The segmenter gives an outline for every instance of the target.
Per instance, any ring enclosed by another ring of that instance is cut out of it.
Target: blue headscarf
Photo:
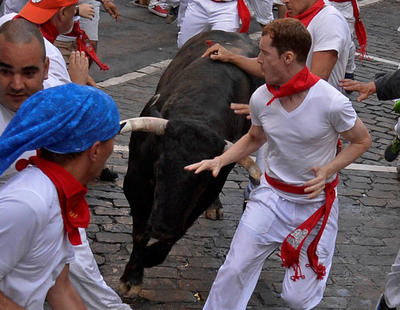
[[[115,136],[119,130],[119,114],[117,106],[111,97],[96,88],[71,83],[40,91],[29,98],[23,103],[3,133],[0,137],[0,176],[24,151],[35,150],[42,147],[55,153],[65,154],[85,151],[97,141],[105,141]]]

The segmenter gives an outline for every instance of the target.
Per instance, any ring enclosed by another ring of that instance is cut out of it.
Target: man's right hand
[[[376,93],[376,86],[374,82],[370,82],[364,83],[357,81],[349,79],[339,80],[340,84],[339,84],[344,90],[349,91],[355,91],[359,92],[359,96],[357,99],[358,102],[361,102],[363,100],[367,99],[369,95]]]
[[[208,48],[205,53],[200,57],[204,58],[208,57],[213,60],[217,60],[223,62],[231,62],[231,59],[234,54],[229,51],[218,43],[217,43]]]
[[[219,157],[216,157],[212,159],[203,160],[199,162],[189,165],[188,165],[183,168],[187,171],[194,171],[194,174],[198,174],[202,172],[207,170],[211,171],[213,176],[217,177],[222,167],[223,167]]]
[[[72,82],[78,84],[82,85],[86,85],[88,81],[89,62],[87,56],[86,58],[85,52],[73,51],[70,56],[70,60],[68,68],[69,75]]]
[[[235,103],[231,103],[230,107],[234,112],[236,114],[245,114],[247,119],[251,119],[250,114],[250,108],[248,104]]]
[[[89,4],[83,3],[85,4],[79,4],[79,16],[85,18],[92,20],[93,19],[95,15],[95,11],[93,6]]]

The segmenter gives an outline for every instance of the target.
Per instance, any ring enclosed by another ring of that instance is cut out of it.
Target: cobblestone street
[[[340,200],[339,231],[334,259],[323,301],[316,309],[372,309],[384,287],[385,276],[394,260],[400,245],[399,181],[395,172],[344,169],[340,174],[339,196]],[[243,169],[237,166],[230,174],[220,197],[224,207],[224,219],[220,221],[210,221],[200,217],[182,240],[174,246],[166,261],[161,265],[145,271],[143,287],[138,298],[125,299],[134,309],[145,310],[178,310],[201,309],[219,267],[223,262],[241,214],[243,199],[243,189],[247,184],[247,176]],[[122,191],[122,183],[127,166],[129,135],[117,136],[115,151],[108,164],[120,175],[116,183],[98,182],[91,184],[88,199],[92,212],[91,223],[87,231],[98,263],[107,283],[117,290],[119,285],[119,280],[132,248],[131,232],[132,224],[129,206]],[[398,19],[399,1],[387,0],[361,8],[361,15],[368,32],[368,51],[370,55],[400,63],[400,56],[397,50],[400,46],[400,33],[396,31],[400,23]],[[375,96],[361,103],[355,101],[356,95],[352,94],[353,103],[360,117],[370,130],[374,145],[356,162],[360,164],[395,167],[396,163],[387,163],[381,155],[394,136],[393,127],[398,116],[392,110],[393,101],[379,102]],[[137,117],[147,101],[153,94],[159,78],[169,61],[164,61],[137,71],[136,76],[119,85],[103,84],[103,89],[115,99],[119,106],[122,119]],[[273,254],[266,262],[258,284],[247,309],[288,309],[279,297],[284,270],[277,255]],[[371,60],[357,61],[356,80],[373,80],[375,73],[397,69],[394,64]]]

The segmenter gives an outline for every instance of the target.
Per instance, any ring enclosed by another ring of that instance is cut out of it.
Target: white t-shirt
[[[51,180],[36,167],[30,166],[11,178],[7,184],[0,186],[0,291],[19,305],[29,310],[36,310],[43,309],[43,304],[48,291],[54,284],[56,279],[66,264],[72,262],[74,255],[73,249],[65,232],[57,192]]]
[[[45,45],[46,55],[49,59],[49,66],[48,79],[44,80],[43,84],[44,88],[48,88],[68,83],[72,83],[71,82],[67,69],[66,64],[59,49],[56,47],[45,38],[44,39]],[[6,15],[5,15],[0,18],[0,25],[10,20],[18,14],[15,13],[11,13]]]
[[[307,28],[311,35],[312,39],[312,44],[306,62],[307,67],[311,69],[312,59],[312,54],[315,52],[334,50],[338,52],[338,59],[329,77],[328,82],[340,91],[339,80],[344,78],[346,66],[348,61],[350,45],[351,45],[351,37],[349,28],[346,21],[339,11],[338,11],[332,6],[326,5],[311,21]]]
[[[267,136],[265,167],[268,175],[289,184],[300,186],[315,177],[311,167],[321,166],[333,160],[336,154],[337,141],[340,133],[353,128],[357,116],[349,99],[335,89],[321,78],[314,86],[310,88],[304,100],[294,111],[288,112],[281,106],[280,99],[275,99],[267,108],[266,104],[273,96],[264,85],[260,86],[250,98],[250,108],[252,124],[256,126],[262,126]],[[304,195],[291,194],[279,191],[274,188],[282,198],[301,203],[307,203],[324,199],[324,194],[311,201]],[[264,178],[261,182],[266,182]]]
[[[0,103],[0,137],[3,132],[11,120],[15,113],[12,111],[8,109]],[[14,169],[15,163],[14,161],[13,165],[12,163],[9,168],[1,174],[0,179],[0,184],[5,183],[5,182],[10,176],[16,172],[15,167]],[[30,158],[28,157],[33,156],[37,153],[34,151],[29,151],[24,153],[16,160],[16,161],[21,158]]]
[[[0,8],[0,16],[11,13],[17,13],[24,7],[27,2],[27,0],[4,0],[1,5]]]

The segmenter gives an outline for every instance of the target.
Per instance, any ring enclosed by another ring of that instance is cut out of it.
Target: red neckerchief
[[[30,160],[22,159],[16,162],[16,169],[20,171],[27,167],[27,165],[32,164],[38,167],[53,183],[57,189],[61,211],[65,229],[67,231],[68,237],[72,245],[78,245],[82,243],[79,232],[78,227],[87,228],[90,220],[90,214],[88,205],[85,199],[85,195],[88,190],[60,165],[37,156],[33,156],[28,159]]]
[[[318,14],[321,9],[325,6],[324,0],[317,0],[313,5],[313,6],[304,12],[295,16],[288,16],[287,12],[285,13],[285,17],[290,17],[295,18],[301,21],[305,27],[308,27],[309,24],[314,17],[314,16]]]
[[[53,44],[59,34],[59,32],[55,25],[49,21],[48,21],[43,24],[39,25],[39,28],[43,36],[44,37],[51,43]]]
[[[79,21],[75,21],[74,24],[72,31],[69,33],[65,35],[69,36],[76,37],[77,49],[80,51],[84,51],[86,55],[90,58],[98,65],[101,70],[109,70],[109,69],[108,65],[101,63],[91,42],[84,30],[81,29]]]
[[[341,3],[351,1],[353,9],[353,15],[355,19],[355,31],[357,39],[358,42],[360,47],[359,51],[361,55],[361,59],[365,58],[366,53],[367,41],[367,35],[366,30],[362,21],[360,18],[360,14],[358,6],[356,0],[331,0],[329,1]]]
[[[331,208],[336,197],[335,188],[338,183],[338,174],[332,182],[326,184],[324,191],[326,196],[325,203],[306,220],[287,236],[283,242],[281,248],[281,254],[282,266],[288,268],[292,267],[296,273],[290,278],[294,281],[305,278],[301,271],[299,262],[300,252],[303,245],[306,239],[313,229],[318,223],[323,216],[323,220],[320,229],[314,239],[308,247],[307,252],[309,263],[307,266],[312,268],[317,275],[317,279],[322,279],[326,274],[326,267],[323,265],[318,263],[318,256],[316,253],[318,243],[324,230],[330,214]],[[305,194],[304,192],[305,186],[296,186],[284,183],[270,177],[265,173],[266,181],[272,186],[282,191],[298,194]]]
[[[320,78],[309,71],[309,70],[306,66],[294,76],[287,82],[276,89],[276,87],[272,85],[266,84],[267,89],[273,94],[273,97],[268,101],[267,106],[268,106],[277,98],[289,96],[303,91],[308,89],[318,82]]]

